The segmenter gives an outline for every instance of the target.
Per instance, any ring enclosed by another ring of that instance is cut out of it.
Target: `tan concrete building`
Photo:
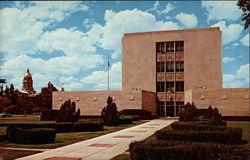
[[[208,90],[211,89],[217,89],[222,90],[222,66],[221,62],[222,40],[221,41],[222,34],[219,27],[209,28],[163,31],[134,33],[126,33],[122,39],[122,90],[118,91],[83,91],[61,92],[53,92],[53,108],[58,109],[63,102],[69,98],[74,101],[81,110],[83,115],[100,115],[101,109],[105,106],[108,95],[113,96],[117,104],[119,111],[126,108],[145,109],[149,111],[154,115],[165,116],[177,116],[180,109],[185,102],[192,101],[196,102],[200,105],[199,99],[193,99],[194,89],[201,88]],[[246,102],[249,102],[249,98],[245,98],[243,110],[236,115],[240,115],[245,111],[246,115],[250,116]],[[223,101],[220,105],[216,105],[216,100],[213,106],[226,106],[229,104]],[[231,113],[227,109],[223,111],[229,116]],[[247,94],[248,90],[244,89],[242,94],[243,95]],[[201,107],[209,106],[211,100]],[[200,92],[196,94],[204,94]],[[234,94],[234,89],[231,93]]]

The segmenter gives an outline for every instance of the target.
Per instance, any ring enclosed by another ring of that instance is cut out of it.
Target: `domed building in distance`
[[[32,76],[29,70],[28,68],[23,78],[23,83],[22,90],[26,93],[28,93],[28,95],[33,95],[37,92],[34,91],[33,84]]]

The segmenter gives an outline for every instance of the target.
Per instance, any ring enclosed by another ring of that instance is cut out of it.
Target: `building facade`
[[[53,109],[59,109],[61,104],[67,99],[76,100],[78,107],[83,111],[83,115],[100,115],[101,108],[105,106],[108,95],[113,96],[117,104],[119,110],[129,108],[142,109],[146,109],[154,115],[165,116],[178,116],[178,112],[186,102],[193,101],[193,99],[189,99],[185,100],[185,93],[190,90],[199,88],[208,89],[222,89],[222,66],[221,62],[222,52],[222,34],[219,27],[209,28],[163,31],[134,33],[125,33],[122,39],[122,90],[118,91],[84,91],[62,92],[53,92]]]

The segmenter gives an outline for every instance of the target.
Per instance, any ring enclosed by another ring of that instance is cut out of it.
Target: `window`
[[[180,82],[176,82],[176,92],[183,92],[184,90],[184,82],[182,81]]]
[[[169,52],[174,52],[174,42],[166,42],[166,51]]]
[[[157,82],[157,92],[164,92],[165,88],[165,83],[163,82]]]
[[[184,72],[184,61],[176,61],[176,72]]]
[[[184,49],[184,41],[178,41],[176,42],[175,43],[175,51],[178,52],[182,52]]]
[[[165,51],[165,43],[163,42],[157,42],[156,45],[156,53],[164,53]]]
[[[157,72],[164,72],[165,69],[164,64],[166,63],[162,62],[157,62]]]
[[[174,72],[174,62],[167,62],[167,64],[166,71],[169,72]]]
[[[170,93],[173,93],[174,91],[174,82],[166,82],[166,91]]]

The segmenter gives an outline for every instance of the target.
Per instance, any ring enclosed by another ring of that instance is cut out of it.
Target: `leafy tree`
[[[77,122],[79,120],[80,116],[80,109],[77,110],[77,112],[75,112],[76,108],[76,106],[75,102],[71,102],[71,100],[69,99],[64,102],[60,108],[59,112],[58,113],[58,117],[57,122]]]
[[[48,109],[52,109],[52,93],[53,91],[57,91],[59,90],[55,87],[54,86],[51,82],[49,82],[47,87],[43,87],[41,90],[41,93],[37,96],[36,100],[37,106],[42,107]]]
[[[20,108],[16,105],[11,105],[9,106],[4,108],[3,111],[6,112],[13,114],[17,114],[20,113]]]
[[[245,21],[244,28],[245,29],[247,29],[249,27],[250,23],[250,1],[248,0],[238,0],[237,5],[243,12],[242,16],[243,16],[242,20]]]
[[[117,111],[117,107],[115,103],[113,101],[112,97],[109,96],[107,100],[107,106],[102,109],[101,115],[103,119],[105,125],[115,125],[119,123],[119,112]]]

